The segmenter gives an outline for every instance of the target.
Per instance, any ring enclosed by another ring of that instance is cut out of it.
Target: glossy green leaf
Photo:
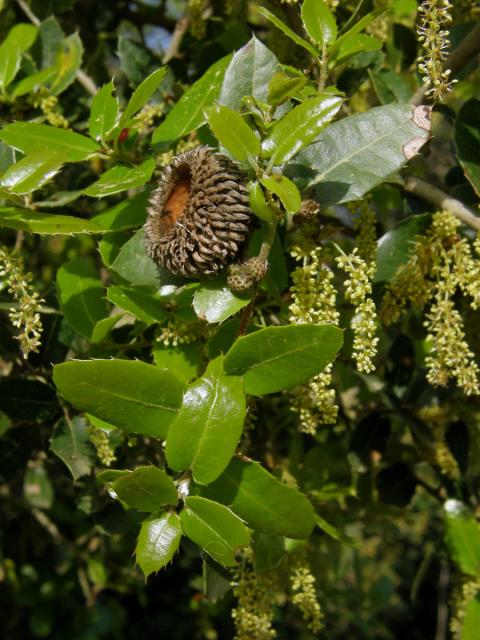
[[[148,288],[117,286],[112,286],[107,289],[107,299],[114,304],[130,313],[139,320],[148,324],[152,324],[164,321],[167,317],[167,312],[161,299]]]
[[[163,284],[177,283],[181,280],[158,267],[146,253],[144,238],[144,232],[143,228],[137,231],[128,242],[123,245],[113,263],[111,268],[123,278],[134,285],[145,286],[152,286],[157,288]]]
[[[24,480],[23,489],[25,500],[33,507],[41,509],[48,509],[53,506],[54,496],[53,486],[46,471],[43,466],[35,466],[26,470]]]
[[[259,219],[267,222],[271,222],[275,220],[275,214],[267,203],[263,192],[260,185],[257,181],[254,181],[249,184],[249,201],[251,210]]]
[[[296,489],[279,481],[265,470],[256,462],[234,458],[221,476],[213,483],[202,489],[202,495],[227,505],[252,528],[273,535],[282,535],[296,539],[303,539],[308,538],[315,524],[314,511],[311,504],[303,494]]]
[[[92,263],[85,258],[78,258],[71,261],[64,263],[57,273],[57,287],[61,308],[68,323],[80,334],[88,338],[91,337],[97,322],[108,315],[108,310],[105,300],[105,291],[98,274]]]
[[[317,97],[307,99],[291,111],[275,124],[270,133],[262,144],[262,153],[271,159],[271,164],[278,165],[288,161],[304,147],[314,140],[320,132],[333,118],[341,107],[342,99],[336,96],[330,96],[325,94]]]
[[[143,521],[135,550],[136,561],[146,577],[153,573],[157,572],[171,562],[178,549],[182,535],[181,525],[180,520],[177,514],[173,512],[167,512],[165,513],[153,514]]]
[[[304,150],[300,152],[286,170],[287,175],[303,187],[314,188],[319,199],[324,205],[351,201],[361,198],[364,194],[385,180],[413,157],[428,139],[430,122],[428,107],[414,107],[409,104],[393,104],[374,108],[364,113],[360,113],[343,119],[331,125],[319,135],[316,141]]]
[[[480,146],[480,101],[474,98],[470,98],[460,109],[455,122],[455,143],[458,158],[467,178],[470,182],[478,195],[480,195],[480,161],[478,153]]]
[[[113,425],[129,432],[161,438],[165,438],[170,424],[175,417],[181,404],[184,387],[182,383],[169,373],[158,368],[140,361],[114,360],[93,360],[91,361],[72,361],[56,365],[54,369],[53,379],[60,394],[79,410],[83,410]]]
[[[247,160],[251,157],[256,157],[260,151],[260,143],[254,132],[247,124],[240,114],[225,106],[217,105],[218,106],[206,108],[205,114],[210,127],[220,143],[237,159],[243,161]]]
[[[111,487],[119,499],[124,502],[130,507],[140,511],[151,512],[155,511],[166,505],[176,505],[178,501],[177,490],[172,479],[164,470],[154,466],[142,466],[136,468],[133,472],[122,476],[113,481]]]
[[[381,237],[378,242],[376,258],[377,269],[374,278],[374,282],[389,282],[394,276],[398,268],[407,261],[417,235],[423,234],[430,223],[432,217],[428,214],[409,216]]]
[[[157,341],[152,348],[152,356],[155,363],[159,368],[168,370],[180,380],[185,383],[189,383],[192,380],[197,377],[200,367],[204,361],[204,357],[202,351],[202,346],[197,343],[183,343],[176,346],[166,346]]]
[[[299,36],[274,14],[264,7],[259,7],[258,12],[266,18],[295,43],[309,52],[314,57],[318,59],[319,53],[315,47],[309,42]]]
[[[114,481],[122,477],[129,475],[131,471],[127,470],[107,469],[96,474],[96,480],[102,484],[109,487]]]
[[[192,469],[193,479],[200,484],[208,484],[217,478],[225,469],[233,456],[242,432],[246,411],[245,395],[241,378],[236,376],[227,376],[212,372],[195,381],[185,392],[181,407],[176,418],[169,428],[166,447],[166,455],[169,466],[176,471],[182,471],[188,467]]]
[[[205,320],[210,323],[220,323],[236,313],[250,302],[251,297],[246,295],[239,296],[231,292],[226,283],[225,277],[215,279],[203,282],[195,292],[193,300],[193,305],[195,312],[199,318]]]
[[[449,500],[444,504],[445,512],[445,540],[451,556],[460,570],[465,574],[476,577],[480,577],[480,525],[472,513],[460,502],[456,500]]]
[[[201,497],[193,496],[186,499],[186,507],[180,514],[181,525],[184,534],[197,544],[218,563],[227,567],[237,565],[236,553],[240,548],[248,546],[250,541],[250,537],[247,529],[241,520],[225,506]]]
[[[89,133],[92,138],[96,140],[104,140],[107,134],[115,125],[117,121],[119,110],[119,105],[118,100],[113,94],[115,87],[112,81],[102,87],[94,97],[92,101],[89,122]]]
[[[232,375],[243,375],[246,393],[258,396],[283,390],[303,383],[323,370],[327,364],[335,358],[343,343],[343,332],[333,325],[305,325],[267,327],[249,335],[238,338],[225,356],[224,364],[225,372]]]
[[[56,53],[55,64],[57,72],[53,81],[50,87],[51,92],[55,95],[59,95],[73,83],[76,77],[76,73],[80,68],[82,62],[83,52],[83,47],[82,42],[78,33],[74,33],[62,39],[61,44]]]
[[[26,23],[18,23],[11,28],[2,44],[6,45],[7,47],[14,46],[22,53],[28,51],[35,41],[38,34],[38,28],[32,24]]]
[[[56,426],[55,430],[50,441],[50,450],[66,465],[75,481],[84,476],[89,474],[94,466],[95,462],[95,450],[90,440],[89,431],[85,419],[79,416],[75,416],[70,419],[61,419]]]
[[[461,632],[461,640],[477,640],[478,636],[478,631],[480,628],[480,597],[476,596],[466,605]]]
[[[16,83],[12,93],[13,97],[20,97],[36,90],[42,85],[55,76],[56,72],[56,67],[50,67],[29,75]]]
[[[47,125],[28,122],[16,122],[8,125],[0,131],[0,139],[24,154],[28,154],[45,150],[58,151],[64,154],[67,161],[74,162],[85,160],[99,149],[98,144],[86,137],[75,132]]]
[[[305,28],[309,36],[320,45],[328,46],[334,42],[337,36],[337,29],[335,17],[327,4],[324,0],[304,0],[302,5],[301,12],[302,20]]]
[[[0,207],[0,225],[12,229],[28,231],[32,233],[57,235],[62,234],[95,233],[100,233],[104,231],[91,221],[69,216],[50,214],[40,212],[29,209],[24,209],[16,207]]]
[[[130,198],[124,199],[119,203],[96,215],[91,220],[103,229],[113,231],[133,228],[137,228],[143,225],[147,216],[147,211],[148,201],[151,191],[147,189]]]
[[[167,74],[168,68],[166,67],[161,67],[145,78],[134,91],[119,121],[119,126],[124,126],[148,101],[158,88]]]
[[[205,121],[204,109],[215,102],[218,98],[226,67],[231,59],[231,54],[219,60],[206,71],[203,76],[189,87],[163,121],[155,131],[152,138],[152,144],[172,142],[199,128]]]
[[[270,104],[277,105],[282,103],[295,94],[307,84],[308,80],[306,76],[290,76],[282,72],[277,72],[272,78],[269,84],[268,97],[268,101]]]
[[[219,98],[219,103],[238,110],[242,107],[244,96],[252,96],[256,99],[263,102],[267,101],[269,83],[274,74],[281,71],[280,64],[273,53],[254,36],[248,43],[235,53],[226,71]]]
[[[262,178],[260,181],[263,186],[278,197],[289,214],[294,214],[298,212],[301,204],[301,196],[297,188],[293,182],[284,176],[280,175],[272,175],[274,176]]]
[[[94,183],[84,190],[84,194],[93,197],[103,197],[124,191],[132,188],[141,186],[150,179],[155,168],[155,159],[149,158],[139,165],[131,167],[124,165],[117,165],[109,169]]]
[[[29,154],[13,165],[6,171],[0,180],[0,185],[13,193],[18,195],[30,193],[40,188],[55,176],[60,170],[65,161],[65,154],[55,150],[51,151],[46,149]]]

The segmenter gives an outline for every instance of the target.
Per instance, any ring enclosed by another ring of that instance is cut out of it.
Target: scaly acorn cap
[[[244,181],[245,177],[237,166],[225,156],[205,146],[201,146],[178,155],[165,169],[158,187],[152,192],[145,229],[145,242],[148,255],[159,265],[173,274],[189,277],[214,275],[219,272],[240,253],[243,244],[248,236],[251,217],[248,194]]]

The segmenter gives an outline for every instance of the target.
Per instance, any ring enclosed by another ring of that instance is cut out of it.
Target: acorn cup
[[[238,257],[249,234],[251,219],[248,194],[245,184],[245,177],[237,165],[220,153],[215,153],[207,146],[201,146],[176,156],[165,169],[158,186],[152,193],[145,229],[145,242],[148,255],[160,266],[173,274],[188,277],[214,276],[224,269],[226,265]]]

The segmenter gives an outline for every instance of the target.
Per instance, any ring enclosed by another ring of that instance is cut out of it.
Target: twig
[[[480,53],[480,23],[475,26],[457,48],[450,55],[445,64],[445,68],[450,70],[450,75],[452,78],[459,74],[471,58]],[[426,88],[423,84],[416,92],[410,102],[415,105],[419,105],[423,102],[425,95]]]
[[[457,217],[461,221],[475,229],[480,231],[480,218],[460,201],[450,196],[436,187],[414,176],[410,176],[406,178],[404,185],[405,190],[426,200],[434,205],[439,209],[448,211]]]
[[[171,40],[162,60],[162,64],[167,64],[170,60],[178,56],[180,45],[184,35],[188,29],[189,25],[189,17],[184,15],[176,24]]]
[[[76,73],[76,77],[79,82],[86,90],[90,95],[95,96],[98,90],[98,89],[93,79],[80,69],[78,69]],[[40,26],[41,22],[35,14],[31,10],[28,4],[23,0],[16,0],[18,4],[22,10],[32,23],[36,26]]]
[[[450,573],[448,564],[446,560],[443,560],[441,564],[438,588],[437,622],[435,640],[446,640],[448,632],[448,595],[450,579]]]

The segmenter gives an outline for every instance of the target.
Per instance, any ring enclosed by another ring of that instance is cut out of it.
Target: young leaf
[[[343,334],[340,329],[332,325],[305,325],[271,326],[248,335],[238,338],[225,356],[224,369],[227,374],[243,376],[246,392],[258,396],[283,390],[301,384],[322,371],[328,363],[332,361],[342,346]]]
[[[91,335],[90,339],[93,344],[98,344],[102,342],[107,339],[111,331],[123,316],[125,314],[119,313],[101,319],[96,322]]]
[[[172,142],[199,128],[205,121],[204,110],[217,100],[226,68],[231,59],[231,54],[220,59],[207,70],[203,76],[189,87],[163,121],[155,131],[152,137],[152,144]]]
[[[337,51],[335,57],[332,61],[330,66],[343,63],[349,58],[361,52],[374,51],[380,49],[383,43],[379,39],[363,34],[352,34],[342,42],[342,44]]]
[[[478,636],[478,630],[480,627],[480,599],[478,595],[476,597],[469,601],[466,607],[462,625],[461,636],[462,640],[476,640]]]
[[[334,42],[337,36],[337,28],[335,18],[333,14],[324,0],[304,0],[301,11],[302,20],[305,28],[309,36],[320,45],[329,46]]]
[[[149,288],[117,286],[112,286],[107,289],[107,299],[114,304],[135,316],[134,317],[147,324],[152,324],[164,321],[167,317],[167,312],[160,298]]]
[[[278,105],[284,102],[290,97],[294,95],[306,85],[308,81],[305,76],[289,76],[283,72],[277,72],[272,78],[269,84],[268,97],[268,102],[274,105]]]
[[[246,161],[251,157],[256,157],[260,151],[260,143],[254,132],[247,124],[240,114],[225,106],[218,105],[206,109],[205,112],[208,124],[219,141],[235,158],[242,161]]]
[[[232,293],[226,284],[225,277],[203,282],[195,292],[193,300],[193,305],[195,312],[200,319],[203,319],[210,323],[220,323],[236,313],[250,302],[252,296],[244,295],[240,296]]]
[[[157,572],[171,561],[178,549],[182,535],[180,520],[177,514],[173,512],[161,513],[153,514],[143,521],[135,550],[136,561],[147,578],[152,573]]]
[[[55,76],[56,72],[56,67],[50,67],[29,75],[16,83],[12,93],[13,97],[20,97],[36,90],[40,86]]]
[[[90,262],[85,258],[77,258],[64,264],[57,272],[57,287],[61,307],[67,321],[78,333],[90,339],[97,322],[108,315],[108,311],[104,297],[104,289],[97,272]]]
[[[259,7],[258,12],[265,17],[277,27],[281,31],[294,42],[298,45],[307,50],[310,54],[318,59],[319,53],[315,47],[310,43],[299,36],[293,31],[281,20],[274,14],[264,7]]]
[[[267,101],[269,83],[274,74],[282,70],[274,54],[254,36],[245,46],[235,53],[226,71],[218,103],[239,111],[245,96],[252,96],[263,103]]]
[[[192,496],[186,499],[186,507],[180,514],[181,525],[184,534],[197,544],[217,562],[226,567],[234,566],[237,562],[235,555],[237,550],[249,545],[250,537],[247,529],[241,520],[225,506],[204,498]]]
[[[45,149],[41,151],[37,151],[26,156],[16,163],[10,166],[0,180],[0,185],[13,193],[18,195],[30,193],[40,188],[55,176],[60,170],[65,161],[65,154],[56,150]]]
[[[304,147],[314,140],[323,128],[330,122],[341,107],[342,99],[336,96],[323,95],[307,99],[291,111],[274,125],[271,132],[262,144],[262,153],[271,159],[271,165],[279,165],[289,160]]]
[[[463,573],[478,578],[480,575],[480,527],[475,517],[458,500],[448,500],[445,504],[445,537],[447,546],[454,561]]]
[[[132,95],[123,114],[120,119],[118,126],[125,126],[128,122],[148,101],[158,88],[163,80],[168,70],[167,67],[161,67],[152,73],[140,83]]]
[[[246,411],[245,395],[241,378],[234,376],[226,376],[213,371],[196,381],[185,392],[181,407],[176,418],[169,428],[165,452],[169,466],[176,471],[182,471],[188,467],[192,469],[193,479],[200,484],[208,484],[217,478],[227,466],[233,455],[241,435]]]
[[[335,61],[337,53],[344,43],[355,35],[360,33],[362,31],[372,22],[383,13],[383,10],[379,9],[365,15],[359,20],[347,31],[339,37],[336,40],[331,46],[329,50],[329,57]]]
[[[268,205],[260,185],[257,181],[255,181],[250,183],[249,188],[249,197],[250,207],[254,214],[260,219],[267,222],[271,222],[275,220],[275,214]]]
[[[30,209],[24,209],[16,207],[0,207],[0,225],[12,229],[28,231],[32,233],[57,235],[61,234],[94,233],[102,233],[104,230],[89,220],[85,220],[71,216],[57,215],[44,213]]]
[[[211,499],[227,505],[252,528],[273,535],[282,535],[296,539],[307,539],[315,526],[314,510],[305,496],[296,489],[279,481],[265,470],[256,462],[234,458],[220,477],[213,483],[201,490],[202,495]]]
[[[107,170],[99,179],[84,190],[84,194],[93,197],[98,197],[100,198],[127,190],[132,188],[141,186],[150,179],[155,167],[155,159],[149,158],[139,165],[131,167],[123,165],[117,165]]]
[[[154,466],[142,466],[136,468],[133,472],[123,475],[112,482],[111,487],[121,501],[125,502],[130,507],[140,511],[151,512],[155,511],[166,505],[176,505],[178,501],[177,490],[171,478],[164,470]]]
[[[301,204],[301,196],[297,188],[293,182],[284,176],[280,175],[274,175],[270,177],[261,178],[260,181],[263,186],[276,195],[280,200],[288,213],[292,215],[298,212]]]
[[[14,79],[20,67],[22,55],[25,52],[31,47],[36,38],[38,31],[37,27],[29,24],[20,23],[14,26],[10,31],[0,47],[0,88],[5,89]]]
[[[67,162],[76,162],[84,160],[99,149],[98,144],[86,137],[75,132],[47,125],[27,122],[16,122],[8,125],[0,131],[0,139],[25,154],[48,150],[63,153]]]
[[[182,400],[184,385],[171,374],[156,367],[140,361],[114,360],[94,360],[90,361],[72,361],[56,365],[54,369],[53,379],[60,394],[78,409],[86,411],[103,420],[126,431],[159,438],[165,438],[170,424],[175,417]]]
[[[72,476],[75,481],[84,476],[89,474],[95,463],[95,450],[90,440],[88,428],[85,419],[79,416],[75,416],[71,419],[61,419],[57,424],[50,442],[50,449],[57,457],[61,459],[68,468]]]
[[[324,205],[349,201],[361,198],[364,194],[379,184],[404,165],[421,147],[427,140],[429,135],[430,119],[428,107],[414,107],[409,104],[393,104],[374,108],[364,113],[360,113],[343,119],[333,124],[320,134],[316,141],[298,154],[293,163],[287,168],[286,173],[290,178],[296,178],[302,187],[314,188],[319,199]]]
[[[112,81],[102,87],[94,97],[92,101],[89,123],[89,132],[91,137],[96,140],[104,140],[108,132],[115,126],[117,120],[119,109],[118,99],[112,95],[115,89],[113,81]]]

